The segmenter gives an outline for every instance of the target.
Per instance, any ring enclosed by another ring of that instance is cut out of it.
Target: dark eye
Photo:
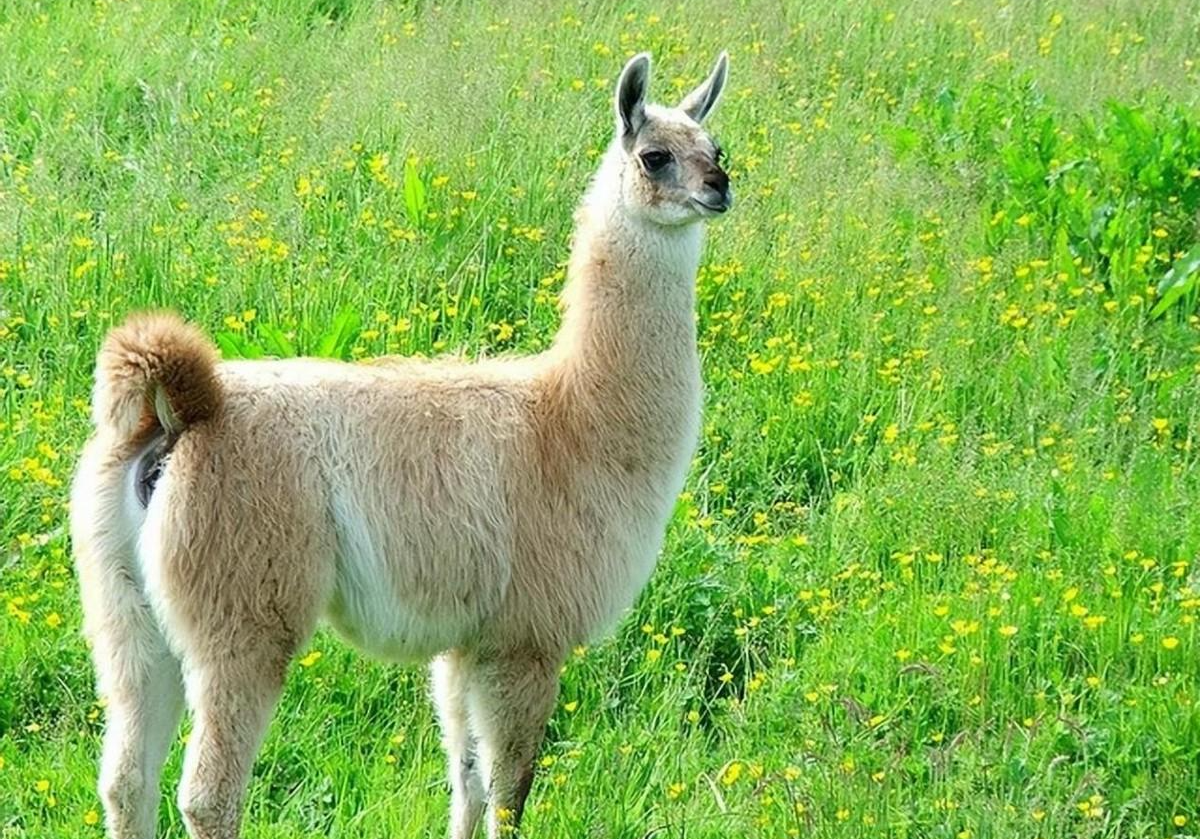
[[[647,172],[653,173],[659,171],[672,162],[672,156],[669,152],[661,150],[649,150],[641,153],[641,160]]]

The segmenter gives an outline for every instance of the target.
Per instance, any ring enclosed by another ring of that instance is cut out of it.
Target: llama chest
[[[675,439],[674,448],[660,453],[668,456],[650,461],[616,459],[606,467],[601,475],[590,476],[587,482],[591,490],[575,515],[574,530],[585,536],[570,554],[578,557],[578,579],[592,581],[590,590],[580,593],[583,621],[574,640],[581,642],[607,631],[635,601],[656,567],[676,499],[683,485],[693,449],[691,437]]]

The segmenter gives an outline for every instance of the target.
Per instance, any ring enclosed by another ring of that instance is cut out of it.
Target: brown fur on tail
[[[98,355],[93,405],[96,424],[108,427],[127,439],[157,425],[175,434],[191,425],[211,418],[221,407],[222,393],[215,369],[219,356],[216,347],[199,329],[170,312],[148,312],[133,315],[123,324],[109,332]]]

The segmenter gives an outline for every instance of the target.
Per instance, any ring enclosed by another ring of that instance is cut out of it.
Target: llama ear
[[[631,59],[624,68],[618,81],[615,100],[618,134],[624,138],[632,138],[645,122],[645,99],[648,86],[650,67],[650,57],[648,53],[640,53]]]
[[[728,76],[728,52],[722,51],[709,77],[694,90],[683,99],[679,106],[690,117],[698,123],[703,121],[713,109],[720,97]]]

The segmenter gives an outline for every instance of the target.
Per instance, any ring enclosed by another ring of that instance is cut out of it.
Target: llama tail
[[[127,440],[155,426],[176,435],[193,424],[209,419],[220,410],[223,394],[216,375],[217,348],[199,329],[169,312],[137,313],[109,332],[97,357],[93,410],[96,423]]]

